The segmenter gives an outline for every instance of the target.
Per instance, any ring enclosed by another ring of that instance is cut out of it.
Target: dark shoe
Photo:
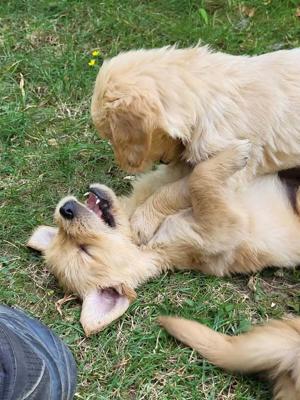
[[[76,387],[76,365],[73,357],[70,351],[62,341],[48,328],[35,319],[29,317],[22,311],[5,306],[0,305],[0,400],[69,400],[73,399]]]

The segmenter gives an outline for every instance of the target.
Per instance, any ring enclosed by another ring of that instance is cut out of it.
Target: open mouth
[[[88,197],[86,201],[86,206],[92,211],[100,218],[101,218],[104,223],[112,228],[116,226],[115,219],[111,211],[112,207],[112,203],[106,192],[98,188],[94,187],[90,187],[88,192],[86,194]]]

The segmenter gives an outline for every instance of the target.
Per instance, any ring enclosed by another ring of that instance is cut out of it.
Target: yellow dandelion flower
[[[96,57],[100,55],[100,51],[99,50],[95,50],[92,52],[92,56]]]
[[[90,66],[95,66],[96,60],[95,59],[91,59],[88,64]]]

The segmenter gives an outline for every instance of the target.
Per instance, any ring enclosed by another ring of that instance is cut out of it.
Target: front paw
[[[153,208],[149,209],[143,205],[136,209],[132,216],[130,221],[133,238],[134,242],[139,245],[146,244],[148,243],[155,233],[164,219],[165,216]]]

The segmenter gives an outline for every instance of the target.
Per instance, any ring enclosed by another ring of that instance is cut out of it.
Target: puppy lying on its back
[[[268,266],[292,267],[300,264],[300,219],[294,208],[299,209],[300,194],[296,193],[296,201],[293,208],[284,183],[275,175],[258,178],[242,193],[233,191],[228,182],[233,175],[247,164],[244,146],[239,145],[226,150],[215,157],[199,164],[189,175],[182,179],[180,193],[173,192],[174,199],[184,200],[193,206],[167,218],[147,246],[139,247],[132,240],[127,216],[121,202],[110,189],[102,185],[91,185],[86,204],[81,203],[74,197],[67,197],[58,204],[54,217],[59,228],[40,227],[35,231],[29,241],[28,246],[44,252],[47,265],[67,291],[78,294],[83,300],[81,319],[86,334],[98,332],[125,312],[135,295],[135,289],[141,284],[158,275],[163,271],[177,267],[184,270],[191,269],[214,275],[222,276],[234,273],[246,273],[258,271]]]
[[[131,171],[143,171],[155,161],[176,162],[183,160],[193,166],[227,148],[247,140],[253,145],[248,165],[241,174],[236,174],[235,181],[244,184],[256,176],[274,172],[299,165],[300,149],[300,49],[284,50],[252,57],[231,55],[213,51],[205,46],[197,46],[193,48],[179,49],[172,47],[147,50],[143,49],[126,52],[104,62],[97,77],[91,107],[93,121],[101,136],[109,139],[112,143],[116,158],[123,169]],[[145,209],[140,209],[131,224],[136,235],[142,237],[141,242],[147,243],[165,216]]]
[[[197,322],[173,317],[160,317],[159,322],[170,334],[194,349],[214,364],[220,367],[231,371],[245,373],[252,373],[265,372],[274,383],[274,400],[300,400],[300,318],[282,321],[272,321],[263,326],[253,328],[250,332],[237,336],[231,336],[220,334]]]

